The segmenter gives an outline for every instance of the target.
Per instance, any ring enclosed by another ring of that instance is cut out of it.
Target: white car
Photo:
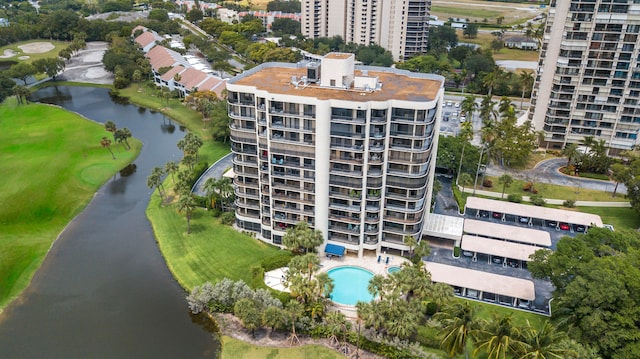
[[[466,121],[466,117],[465,116],[461,116],[460,118],[460,122],[462,123]]]
[[[455,108],[459,108],[460,107],[460,103],[456,102],[454,105]]]
[[[447,101],[445,105],[448,107],[451,107],[452,106],[452,102],[451,101]]]
[[[458,112],[454,112],[450,115],[453,117],[457,117],[458,116]]]

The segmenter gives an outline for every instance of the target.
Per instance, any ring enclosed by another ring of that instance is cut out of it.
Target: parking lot
[[[458,134],[460,127],[460,116],[461,118],[460,102],[453,100],[446,100],[446,95],[443,103],[442,114],[442,119],[440,131],[447,134],[456,135]]]

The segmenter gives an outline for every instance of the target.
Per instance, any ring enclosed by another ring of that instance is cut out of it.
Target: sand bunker
[[[20,60],[25,60],[30,58],[30,56],[21,56],[17,58]]]
[[[0,58],[9,58],[13,57],[17,54],[14,50],[10,49],[5,49],[3,54]]]
[[[45,53],[54,49],[55,47],[52,43],[48,42],[36,42],[28,44],[19,46],[18,47],[25,53],[30,54],[41,53]]]

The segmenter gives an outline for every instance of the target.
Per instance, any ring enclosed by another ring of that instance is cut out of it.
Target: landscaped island
[[[112,143],[110,149],[114,154],[116,160],[101,143],[101,137],[112,138],[102,125],[88,120],[78,115],[53,106],[38,104],[27,104],[19,105],[15,98],[10,98],[0,105],[0,151],[3,159],[0,163],[3,183],[0,187],[0,277],[0,309],[5,306],[25,289],[42,262],[53,242],[69,222],[81,212],[101,185],[138,156],[143,144],[137,140],[129,139],[132,150],[126,150],[123,145]]]

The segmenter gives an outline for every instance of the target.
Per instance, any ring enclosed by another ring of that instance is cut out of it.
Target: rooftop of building
[[[271,93],[296,96],[313,97],[322,100],[335,99],[358,102],[377,101],[386,101],[390,99],[420,102],[433,101],[437,96],[444,83],[444,78],[438,75],[417,73],[390,68],[363,66],[355,66],[354,76],[358,77],[374,77],[381,86],[374,90],[366,89],[331,87],[324,87],[314,83],[292,80],[305,78],[307,74],[307,68],[305,64],[279,63],[265,63],[241,74],[232,79],[227,83],[236,85],[249,86]],[[331,59],[346,59],[345,55],[333,53]]]

